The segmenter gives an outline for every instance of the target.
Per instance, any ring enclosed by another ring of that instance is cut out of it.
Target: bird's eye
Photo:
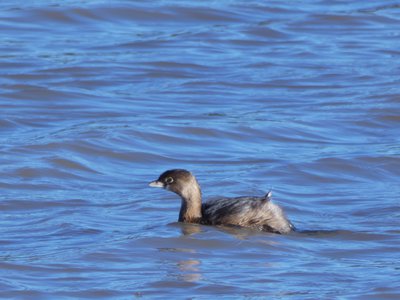
[[[174,180],[172,177],[167,177],[165,180],[165,181],[167,184],[171,184]]]

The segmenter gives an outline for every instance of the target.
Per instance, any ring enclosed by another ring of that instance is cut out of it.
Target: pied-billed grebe
[[[148,184],[152,187],[161,187],[178,194],[182,199],[179,217],[179,222],[192,223],[196,223],[208,225],[228,225],[248,227],[259,230],[277,233],[288,233],[294,230],[294,226],[290,222],[285,216],[281,208],[271,201],[271,192],[267,193],[264,197],[247,197],[223,198],[210,201],[202,204],[202,199],[200,187],[195,177],[189,171],[181,169],[175,169],[166,171],[160,175],[158,179]]]

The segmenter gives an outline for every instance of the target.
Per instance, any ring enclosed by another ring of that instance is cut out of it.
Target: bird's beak
[[[150,188],[151,187],[156,187],[163,188],[164,186],[164,184],[160,181],[156,180],[149,183]]]

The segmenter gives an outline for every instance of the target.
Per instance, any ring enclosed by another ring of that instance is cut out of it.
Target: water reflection
[[[210,227],[228,234],[234,237],[239,240],[244,240],[252,236],[257,236],[261,234],[270,235],[274,236],[276,233],[263,232],[255,229],[233,225],[232,226],[226,225],[219,225],[215,226],[207,225],[201,225],[197,224],[185,223],[176,222],[174,224],[180,227],[183,236],[187,236],[199,233],[204,232],[204,228]]]
[[[201,225],[197,224],[185,223],[179,223],[181,227],[181,231],[183,235],[190,235],[202,232],[202,230]]]
[[[223,226],[217,226],[217,228],[225,233],[227,233],[239,240],[245,240],[252,236],[258,236],[263,234],[270,235],[276,235],[273,233],[265,232],[245,227],[235,226],[229,226],[225,225]]]
[[[183,260],[178,262],[178,267],[181,273],[181,276],[180,274],[181,279],[187,282],[196,282],[201,280],[202,279],[202,275],[200,271],[200,264],[201,264],[199,260],[191,259],[189,260]]]

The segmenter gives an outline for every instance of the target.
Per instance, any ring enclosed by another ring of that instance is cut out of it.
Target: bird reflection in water
[[[202,232],[202,229],[200,225],[199,224],[187,223],[177,223],[180,225],[182,234],[186,236],[186,235],[190,235]]]
[[[190,260],[182,260],[177,263],[178,267],[181,273],[180,275],[181,279],[187,282],[196,282],[201,280],[202,279],[202,275],[199,268],[200,264],[201,264],[199,260],[192,259]]]

